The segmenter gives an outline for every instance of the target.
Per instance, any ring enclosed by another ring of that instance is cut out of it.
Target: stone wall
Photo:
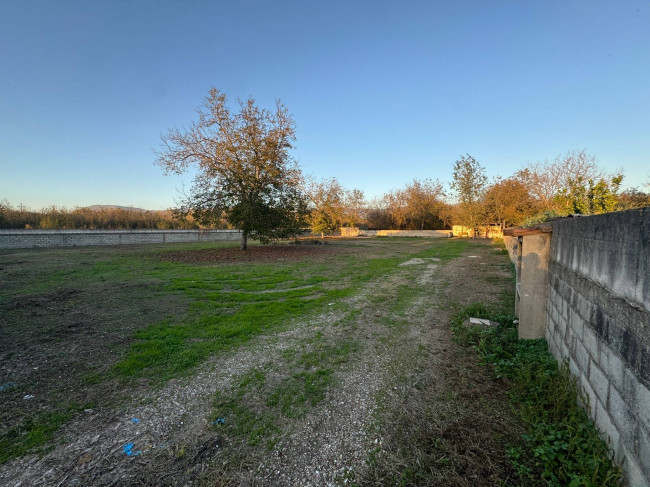
[[[453,236],[465,237],[492,238],[503,238],[503,232],[500,225],[492,224],[477,226],[476,236],[473,229],[460,225],[453,225],[452,230]]]
[[[435,238],[448,238],[453,236],[451,230],[363,230],[356,227],[340,227],[340,235],[343,237],[361,237],[392,236],[416,237]]]
[[[367,230],[360,233],[361,236],[380,236],[387,237],[385,236],[416,237],[439,238],[447,238],[452,237],[452,232],[449,230],[379,230],[373,231]]]
[[[133,244],[156,243],[181,242],[226,241],[241,239],[241,232],[238,230],[0,230],[0,249],[22,248],[57,247]]]
[[[621,464],[632,486],[650,485],[650,208],[594,216],[566,219],[554,222],[548,264],[548,294],[546,320],[546,338],[551,352],[559,361],[568,360],[571,371],[586,395],[591,416],[614,452],[616,461]]]

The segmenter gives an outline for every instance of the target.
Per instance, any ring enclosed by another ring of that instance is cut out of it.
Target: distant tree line
[[[27,228],[40,229],[185,229],[198,228],[197,223],[190,218],[180,219],[172,210],[152,211],[145,211],[132,209],[112,208],[79,208],[69,209],[53,206],[36,211],[28,209],[13,207],[7,200],[0,201],[0,228],[11,229],[23,229]]]
[[[356,226],[372,229],[403,229],[418,230],[450,228],[454,223],[474,230],[485,224],[496,224],[503,227],[532,224],[552,218],[575,214],[594,214],[650,206],[650,194],[638,188],[622,190],[623,173],[608,174],[597,162],[596,157],[584,151],[570,151],[550,161],[529,164],[506,179],[499,177],[489,181],[481,164],[470,155],[463,156],[454,163],[452,181],[447,190],[438,180],[415,179],[402,189],[393,190],[367,203],[361,190],[343,188],[335,178],[307,184],[311,210],[310,219],[314,234],[334,233],[339,227]]]
[[[400,189],[395,189],[368,201],[360,189],[346,189],[336,178],[303,181],[291,191],[303,193],[304,201],[300,217],[293,226],[292,232],[309,227],[314,234],[324,235],[336,233],[342,227],[358,227],[372,229],[424,230],[449,228],[456,223],[472,229],[488,223],[504,227],[534,223],[570,214],[594,214],[650,206],[650,192],[637,188],[622,190],[623,173],[608,174],[597,162],[595,157],[583,151],[574,151],[558,156],[554,160],[529,164],[507,178],[496,178],[489,183],[484,168],[469,154],[454,162],[452,181],[448,188],[435,179],[415,179]],[[0,228],[69,229],[149,229],[236,228],[236,222],[229,222],[225,210],[210,212],[209,218],[195,219],[190,206],[175,210],[148,211],[107,207],[69,209],[53,206],[37,211],[14,207],[5,200],[0,202]],[[277,215],[278,211],[269,209],[267,215]]]
[[[334,178],[318,181],[304,177],[298,163],[290,154],[295,142],[295,123],[287,108],[278,100],[272,110],[259,107],[253,98],[238,100],[233,111],[224,93],[213,87],[204,99],[196,120],[184,129],[173,128],[161,137],[156,162],[166,173],[182,173],[191,168],[195,170],[195,177],[190,193],[176,210],[144,211],[115,208],[76,208],[72,210],[54,207],[33,211],[13,207],[6,201],[0,203],[0,228],[141,229],[208,228],[236,228],[242,231],[241,249],[246,250],[249,237],[265,242],[297,235],[309,227],[314,234],[333,234],[343,227],[363,227],[371,229],[440,229],[461,225],[475,231],[482,225],[497,224],[503,227],[533,223],[574,213],[595,214],[650,205],[650,194],[638,188],[621,191],[623,173],[608,174],[585,150],[569,152],[554,159],[527,165],[510,176],[488,181],[485,168],[469,153],[453,163],[452,181],[447,189],[438,179],[414,179],[403,187],[367,201],[362,190],[345,188]]]

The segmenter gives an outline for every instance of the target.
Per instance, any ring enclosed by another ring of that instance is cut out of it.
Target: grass
[[[256,446],[265,441],[268,449],[275,445],[276,437],[281,431],[280,424],[287,419],[299,419],[304,417],[308,411],[322,402],[325,398],[326,394],[336,383],[335,371],[350,360],[352,354],[362,349],[359,343],[352,341],[342,341],[332,344],[327,342],[319,331],[313,338],[302,343],[299,348],[286,349],[282,355],[285,362],[281,367],[282,373],[278,380],[268,384],[266,371],[254,369],[242,375],[233,387],[228,391],[215,394],[214,409],[211,417],[215,427],[233,439],[244,438],[250,446]],[[268,368],[275,367],[269,363]]]
[[[508,303],[490,307],[478,302],[460,311],[453,320],[453,330],[458,341],[464,345],[475,347],[483,361],[491,367],[496,378],[506,379],[513,409],[526,427],[527,432],[522,436],[523,442],[508,449],[508,456],[515,471],[520,485],[561,486],[613,486],[621,484],[621,472],[611,461],[611,453],[582,406],[586,400],[580,395],[566,363],[559,366],[548,351],[545,340],[519,340],[509,303],[515,300],[507,294]],[[469,316],[491,319],[501,324],[491,329],[467,328],[461,324]]]
[[[328,304],[352,295],[367,281],[393,272],[404,257],[360,258],[356,256],[343,255],[326,263],[305,261],[270,265],[231,265],[215,267],[185,266],[184,276],[174,279],[169,289],[183,294],[191,298],[190,314],[181,321],[168,321],[148,326],[135,334],[135,342],[127,356],[114,367],[120,376],[149,376],[165,380],[191,369],[211,355],[234,348],[262,333],[268,333],[282,328],[293,319],[323,310]],[[427,257],[435,255],[442,260],[448,260],[460,254],[467,244],[464,240],[449,245],[435,246],[410,255],[410,257]]]
[[[233,387],[228,391],[215,394],[214,410],[211,417],[215,427],[233,439],[244,438],[250,446],[256,446],[265,441],[268,449],[274,446],[283,421],[303,418],[309,411],[324,400],[328,391],[337,383],[336,371],[350,360],[353,354],[361,350],[360,343],[344,340],[329,344],[319,331],[313,338],[305,341],[298,348],[289,348],[282,354],[284,361],[281,367],[270,364],[266,367],[279,369],[283,372],[271,383],[267,382],[268,372],[254,369],[242,375]]]
[[[470,242],[460,241],[387,238],[379,242],[336,242],[343,251],[325,259],[257,263],[187,264],[165,261],[164,254],[171,250],[197,250],[228,245],[210,244],[0,251],[0,269],[4,283],[0,290],[8,349],[1,356],[10,363],[27,362],[30,370],[37,366],[42,377],[36,390],[28,380],[12,391],[1,391],[20,399],[20,394],[35,393],[41,410],[27,413],[11,409],[3,410],[0,437],[3,453],[0,462],[45,448],[54,441],[57,429],[78,413],[73,403],[91,399],[116,408],[129,397],[128,388],[134,386],[160,385],[172,377],[189,374],[210,356],[231,352],[261,334],[274,334],[323,311],[348,308],[341,300],[354,294],[367,282],[394,273],[401,262],[416,257],[437,257],[446,262],[463,252]],[[263,406],[282,416],[299,416],[322,401],[323,394],[336,383],[336,370],[359,346],[348,342],[340,349],[315,348],[297,352],[291,375],[279,386],[294,391],[290,396],[264,384],[271,402]],[[270,423],[251,418],[245,430],[260,428],[253,436],[266,437],[273,431]],[[232,393],[223,399],[236,416],[246,417],[247,412],[230,402]],[[121,390],[109,384],[116,380],[124,382]],[[69,328],[78,321],[81,328]]]
[[[28,453],[37,454],[47,450],[46,445],[50,444],[58,428],[71,419],[79,411],[93,406],[89,405],[81,407],[74,403],[65,407],[61,407],[53,411],[37,413],[31,416],[27,416],[18,424],[10,427],[0,435],[0,465],[12,458],[22,456]]]

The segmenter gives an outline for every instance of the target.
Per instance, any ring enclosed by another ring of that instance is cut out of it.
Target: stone
[[[466,319],[463,323],[464,326],[469,327],[475,327],[475,326],[488,328],[495,327],[499,325],[499,323],[487,319],[483,319],[474,317],[471,317]]]

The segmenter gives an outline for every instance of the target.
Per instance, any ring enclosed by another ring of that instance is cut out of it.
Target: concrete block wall
[[[548,269],[548,292],[545,335],[551,352],[559,361],[568,360],[570,369],[588,400],[589,413],[615,453],[615,460],[622,466],[630,486],[650,486],[650,208],[593,216],[554,221]]]
[[[0,230],[0,249],[58,247],[155,243],[221,241],[239,240],[241,236],[240,230]]]
[[[374,235],[377,236],[414,237],[441,238],[448,238],[453,236],[451,230],[377,230]],[[364,233],[368,234],[368,230]]]

